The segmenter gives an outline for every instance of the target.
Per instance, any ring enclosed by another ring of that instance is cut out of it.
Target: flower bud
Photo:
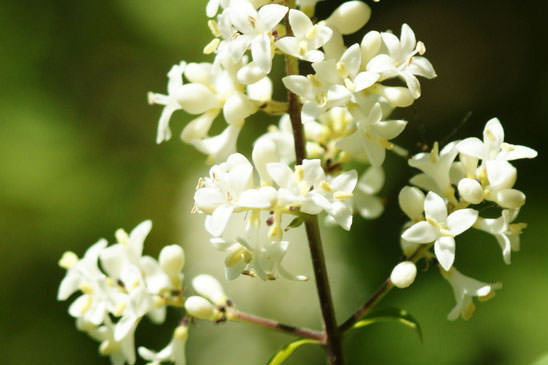
[[[202,297],[198,296],[190,296],[185,302],[185,308],[188,314],[192,316],[197,318],[202,319],[213,321],[220,319],[222,315],[218,309],[211,303],[206,299]]]
[[[237,93],[236,94],[228,98],[225,103],[223,109],[223,114],[227,123],[233,125],[241,125],[246,118],[257,110],[256,106],[243,95],[244,94]]]
[[[202,296],[210,300],[217,305],[226,305],[227,298],[220,283],[212,276],[206,274],[202,274],[195,277],[192,282],[192,285],[195,291]]]
[[[404,186],[400,192],[398,198],[400,207],[405,214],[413,220],[421,220],[424,207],[425,196],[423,192],[418,188],[409,186]]]
[[[220,107],[217,96],[210,91],[207,87],[201,84],[192,83],[190,84],[186,84],[177,89],[175,96],[177,101],[183,110],[191,114],[200,114],[208,110]]]
[[[368,61],[378,54],[382,43],[382,39],[380,33],[376,31],[371,31],[364,35],[360,45],[362,54],[362,64],[366,65]]]
[[[160,266],[165,273],[169,276],[171,280],[178,277],[183,268],[184,264],[184,251],[179,245],[173,244],[164,247],[161,251],[159,255],[159,262]]]
[[[334,27],[342,34],[350,34],[356,32],[366,24],[371,15],[371,10],[368,5],[361,1],[349,1],[340,5],[331,15],[326,21],[327,25]]]
[[[408,88],[402,87],[398,87],[386,86],[377,84],[372,87],[372,91],[377,94],[382,96],[387,99],[389,103],[396,107],[406,107],[411,105],[415,101],[411,93]]]
[[[396,265],[393,270],[390,277],[391,282],[398,288],[406,288],[410,286],[414,282],[417,272],[416,266],[413,262],[409,261],[403,261]]]
[[[459,181],[458,186],[458,191],[461,197],[466,201],[472,204],[478,204],[482,202],[484,198],[483,190],[480,184],[477,180],[469,178],[464,178]]]
[[[272,180],[269,175],[266,168],[266,164],[273,162],[279,162],[279,157],[278,150],[276,145],[272,139],[263,137],[258,139],[253,146],[252,157],[253,162],[259,174],[262,184],[271,184]]]
[[[501,207],[509,209],[515,209],[519,208],[525,204],[526,197],[524,193],[518,190],[514,189],[507,189],[496,192],[495,200]]]

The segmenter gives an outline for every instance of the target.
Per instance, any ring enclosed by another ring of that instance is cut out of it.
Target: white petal
[[[373,85],[379,78],[379,74],[375,72],[366,71],[364,72],[360,72],[355,78],[353,82],[355,87],[354,91],[356,92],[361,91]]]
[[[459,152],[468,155],[481,159],[486,158],[486,154],[485,147],[482,141],[474,137],[470,137],[458,143],[456,147]]]
[[[247,117],[251,115],[257,111],[256,105],[249,100],[246,96],[240,93],[236,93],[227,99],[223,108],[223,114],[227,123],[234,125],[241,125]]]
[[[152,223],[149,219],[142,222],[130,232],[129,237],[130,243],[129,247],[135,258],[139,258],[142,254],[143,246],[144,241],[148,235],[152,227]]]
[[[424,208],[425,195],[422,191],[415,187],[407,186],[401,189],[398,199],[400,207],[407,216],[412,219],[422,219],[422,215]]]
[[[205,224],[205,228],[211,235],[219,237],[224,231],[228,222],[233,211],[234,207],[231,205],[225,204],[227,205],[222,205],[215,209],[212,215],[206,217]]]
[[[492,118],[486,123],[483,134],[484,140],[485,143],[497,148],[499,146],[504,142],[504,131],[502,126],[498,118]]]
[[[305,14],[299,10],[291,9],[289,12],[289,21],[293,32],[296,36],[305,38],[307,34],[312,28],[313,24],[309,17]]]
[[[193,120],[188,123],[183,130],[181,134],[181,139],[185,142],[190,144],[193,139],[201,139],[206,137],[213,122],[219,112],[219,109],[214,109],[202,114]]]
[[[453,238],[448,236],[442,236],[435,241],[434,247],[434,251],[437,259],[444,270],[449,270],[453,264],[455,257],[455,242]]]
[[[186,111],[191,114],[200,114],[208,110],[218,108],[220,107],[218,97],[205,86],[200,84],[192,83],[184,85],[177,90],[175,97],[180,106]]]
[[[266,196],[260,191],[256,189],[250,189],[246,190],[239,196],[237,204],[239,207],[257,209],[266,209],[270,207],[271,203],[268,196]]]
[[[272,81],[267,77],[265,77],[254,83],[247,85],[247,94],[251,100],[262,102],[266,102],[271,100],[272,96],[273,88]]]
[[[254,38],[251,44],[251,52],[253,60],[260,69],[266,74],[270,72],[272,64],[272,59],[270,39],[266,34],[263,34]]]
[[[344,52],[339,61],[339,63],[343,64],[347,67],[348,72],[351,76],[355,76],[358,72],[361,65],[361,50],[359,44],[355,43]]]
[[[361,1],[348,1],[341,4],[331,15],[326,21],[327,24],[336,28],[341,34],[350,34],[356,32],[366,24],[371,15],[371,9],[367,4]]]
[[[310,185],[317,185],[321,183],[321,182],[325,180],[325,174],[321,166],[321,162],[319,159],[309,160],[304,159],[302,164],[304,172],[304,180]]]
[[[429,192],[426,197],[425,202],[425,214],[427,218],[433,218],[436,222],[441,223],[445,223],[447,219],[447,208],[444,199],[437,194],[433,192]]]
[[[390,140],[396,137],[402,133],[406,126],[407,122],[403,120],[392,120],[388,121],[380,121],[376,123],[374,127],[376,132],[382,137]]]
[[[456,236],[462,233],[471,227],[476,221],[478,216],[478,212],[474,209],[466,208],[468,209],[461,209],[457,210],[450,214],[447,218],[447,225],[451,233]]]
[[[298,75],[290,75],[282,78],[283,85],[292,92],[302,97],[310,99],[314,99],[315,95],[314,88],[311,84],[309,79],[304,76]]]
[[[280,187],[287,187],[290,185],[294,178],[293,172],[286,164],[282,163],[268,163],[267,166],[267,170],[270,176],[276,183]]]
[[[358,182],[357,189],[367,194],[373,194],[377,193],[381,189],[384,184],[385,178],[384,170],[380,167],[371,166],[367,170],[360,178]]]
[[[535,158],[538,152],[531,148],[525,146],[517,145],[510,145],[502,143],[502,149],[498,155],[497,154],[497,159],[506,160],[513,160],[525,158]]]
[[[286,14],[288,10],[287,6],[283,6],[278,4],[269,4],[264,6],[259,9],[258,14],[260,21],[260,25],[263,30],[268,32],[275,28],[276,26],[282,19]]]
[[[415,35],[412,29],[405,23],[403,25],[402,23],[400,38],[401,42],[401,46],[403,50],[410,51],[414,50],[416,44],[416,40]]]
[[[431,225],[425,221],[421,221],[413,225],[403,232],[402,237],[404,240],[415,243],[429,243],[435,240],[439,237],[439,231]]]

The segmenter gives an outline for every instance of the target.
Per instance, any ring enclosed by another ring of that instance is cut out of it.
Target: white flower
[[[367,70],[375,72],[381,75],[380,81],[394,77],[399,77],[405,81],[408,89],[416,100],[420,95],[420,84],[415,75],[421,76],[430,79],[437,76],[432,65],[427,59],[416,54],[422,55],[425,51],[425,45],[421,42],[417,42],[413,31],[407,24],[403,24],[401,30],[401,35],[399,39],[391,33],[385,32],[381,33],[382,40],[389,54],[380,54],[372,58],[367,65]]]
[[[242,155],[237,153],[229,156],[227,161],[218,165],[213,166],[210,170],[210,176],[200,181],[196,192],[194,196],[196,207],[199,211],[207,215],[205,222],[206,229],[212,236],[220,236],[223,232],[230,217],[234,211],[239,211],[243,209],[265,209],[271,206],[271,198],[268,189],[259,190],[253,189],[253,165]]]
[[[422,221],[415,224],[403,232],[402,236],[405,240],[416,243],[429,243],[434,241],[434,251],[440,264],[445,270],[449,270],[454,262],[455,254],[455,242],[454,237],[462,233],[471,227],[477,219],[478,211],[469,208],[456,210],[448,216],[446,204],[440,196],[433,192],[429,192],[425,198],[424,206],[426,221]]]
[[[361,216],[367,219],[372,219],[376,218],[382,214],[384,207],[382,200],[378,197],[376,195],[384,185],[385,177],[384,170],[380,167],[371,166],[367,170],[359,179],[354,194],[354,203]]]
[[[114,325],[107,316],[103,325],[99,327],[95,327],[84,321],[79,319],[77,322],[77,327],[81,330],[86,332],[94,339],[100,343],[99,349],[99,353],[104,356],[109,356],[112,364],[117,365],[134,364],[136,360],[135,354],[134,337],[129,335],[117,341],[114,337]]]
[[[186,365],[185,352],[185,346],[188,335],[188,326],[185,324],[181,324],[175,329],[171,340],[168,345],[158,352],[152,351],[145,347],[138,347],[138,353],[143,359],[147,361],[147,365],[159,365],[164,362],[172,362],[176,365]]]
[[[522,230],[526,227],[526,223],[512,223],[519,213],[519,209],[511,209],[513,210],[504,209],[500,217],[495,219],[479,218],[474,226],[476,228],[491,234],[495,237],[502,250],[504,261],[506,264],[510,264],[511,260],[511,251],[518,251],[520,247],[520,235]]]
[[[360,108],[352,108],[351,112],[356,120],[357,128],[353,134],[340,140],[336,145],[340,148],[354,154],[365,154],[372,165],[377,167],[382,165],[385,159],[386,149],[392,149],[393,147],[389,140],[398,136],[405,128],[407,122],[402,120],[396,120],[382,121],[382,112],[380,104],[376,103],[366,116]]]
[[[392,271],[390,276],[390,280],[396,287],[401,288],[406,288],[410,286],[414,281],[416,277],[417,271],[416,265],[410,261],[403,261],[396,265]]]
[[[332,30],[321,22],[314,25],[308,16],[304,13],[294,9],[289,10],[289,20],[294,36],[290,37],[284,37],[277,41],[276,45],[279,49],[288,54],[297,58],[311,62],[316,62],[321,61],[324,57],[323,53],[317,50],[328,41],[332,34]]]
[[[448,320],[455,320],[460,316],[466,320],[472,317],[475,310],[475,306],[473,302],[473,297],[477,297],[481,302],[492,298],[495,294],[494,290],[502,288],[502,283],[494,283],[490,284],[479,281],[464,275],[458,271],[454,267],[447,271],[442,271],[442,275],[448,280],[452,287],[457,304],[451,311],[448,316]]]
[[[455,159],[458,153],[456,146],[457,142],[452,142],[448,144],[439,152],[439,146],[436,141],[430,153],[420,153],[415,155],[408,161],[409,165],[422,171],[424,173],[414,176],[409,182],[424,189],[434,191],[441,195],[448,196],[453,196],[453,190],[450,183],[450,170]]]
[[[250,47],[253,61],[241,68],[238,72],[238,80],[245,84],[250,84],[255,82],[266,76],[270,72],[272,64],[272,55],[270,33],[285,15],[289,11],[287,7],[276,4],[269,4],[261,7],[258,11],[246,0],[232,0],[228,9],[230,19],[235,28],[239,33],[236,38],[230,41],[231,57],[235,60],[239,60],[247,49]]]
[[[473,137],[467,138],[459,143],[456,147],[459,152],[473,156],[484,161],[491,160],[500,160],[507,161],[525,158],[536,158],[537,152],[529,147],[509,144],[504,142],[504,130],[498,118],[491,118],[486,124],[483,133],[483,142],[477,138]]]

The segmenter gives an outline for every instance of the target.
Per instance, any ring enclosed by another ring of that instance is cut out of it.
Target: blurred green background
[[[0,345],[3,364],[105,364],[109,362],[97,355],[97,344],[76,330],[67,312],[68,303],[55,302],[57,287],[65,272],[55,264],[65,249],[80,254],[101,236],[111,239],[117,227],[129,229],[148,217],[155,223],[144,250],[155,257],[163,243],[181,242],[187,253],[187,278],[201,271],[222,275],[222,256],[209,245],[202,229],[202,217],[189,215],[194,183],[207,169],[204,156],[175,139],[158,147],[155,143],[156,123],[162,108],[146,105],[146,91],[164,92],[168,68],[181,60],[208,61],[200,51],[209,40],[205,14],[205,1],[176,0],[48,1],[5,1],[0,7],[1,50],[0,57],[0,276],[4,281],[0,296]],[[548,89],[546,1],[384,1],[372,5],[373,17],[363,31],[392,29],[398,34],[402,22],[407,22],[427,47],[427,55],[440,77],[431,81],[423,80],[423,97],[398,115],[411,122],[400,142],[416,152],[422,144],[480,135],[486,120],[497,115],[504,125],[510,143],[529,145],[540,152],[537,160],[516,162],[521,175],[516,186],[530,197],[519,218],[529,224],[522,238],[522,252],[513,255],[510,267],[503,264],[500,250],[493,237],[478,233],[465,234],[458,242],[457,268],[483,281],[503,281],[504,287],[491,302],[481,303],[471,321],[448,322],[445,317],[455,303],[450,288],[434,269],[421,274],[411,289],[391,292],[383,304],[407,308],[423,325],[424,343],[420,344],[412,330],[392,324],[380,324],[350,334],[345,342],[348,364],[529,364],[548,350],[548,246],[546,242],[547,168],[543,143],[548,136],[546,116]],[[386,277],[399,256],[398,233],[404,218],[394,203],[398,190],[412,174],[403,161],[391,156],[387,185],[382,193],[387,199],[386,213],[375,223],[356,219],[351,235],[335,229],[326,230],[326,249],[339,320],[346,318]],[[201,322],[192,332],[187,348],[189,364],[260,364],[291,338],[241,324],[212,325]],[[289,322],[317,328],[319,314],[313,284],[287,282],[262,283],[244,278],[223,285],[241,308]],[[157,349],[167,343],[176,313],[162,329],[145,323],[137,333],[137,342]],[[287,262],[294,272],[311,274],[305,247],[297,240]],[[262,132],[271,120],[260,115],[248,122],[240,146],[249,154],[249,140]],[[287,364],[322,364],[324,355],[318,348],[303,346]],[[176,137],[189,117],[178,111],[171,123]],[[328,0],[320,4],[319,13],[326,15],[340,2]],[[459,123],[471,112],[466,124]]]

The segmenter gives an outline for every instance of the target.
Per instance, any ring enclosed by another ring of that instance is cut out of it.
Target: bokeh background
[[[168,68],[181,60],[208,61],[199,51],[210,40],[204,12],[205,0],[173,0],[49,1],[4,1],[0,7],[0,279],[0,345],[3,364],[108,364],[108,360],[97,356],[97,344],[76,330],[67,312],[68,303],[55,302],[57,287],[64,273],[56,264],[63,251],[72,250],[80,254],[101,236],[111,239],[117,227],[129,229],[148,217],[155,223],[144,250],[155,257],[163,243],[181,242],[187,253],[187,278],[198,272],[210,272],[222,279],[222,256],[209,245],[202,229],[202,217],[190,215],[193,187],[198,177],[206,174],[205,157],[176,139],[159,146],[154,143],[160,108],[146,105],[146,91],[164,92]],[[412,330],[393,324],[379,324],[350,334],[345,342],[349,364],[531,364],[548,350],[548,245],[546,241],[547,173],[546,156],[548,89],[546,1],[384,1],[372,4],[373,17],[363,31],[392,29],[399,34],[400,23],[407,22],[427,47],[427,54],[440,77],[423,83],[423,97],[398,115],[411,123],[399,142],[414,151],[437,140],[447,141],[472,135],[480,136],[485,122],[495,115],[501,119],[511,143],[528,145],[540,151],[537,160],[517,162],[520,173],[517,188],[524,190],[529,199],[519,218],[530,225],[522,236],[522,251],[512,256],[512,265],[505,266],[493,236],[470,232],[458,240],[457,266],[464,272],[485,281],[501,281],[505,285],[492,301],[481,303],[471,321],[448,322],[445,317],[455,303],[450,288],[435,269],[422,273],[411,289],[391,292],[383,304],[406,308],[422,323],[425,341],[421,344]],[[328,261],[339,319],[345,319],[384,280],[399,256],[398,233],[404,218],[394,203],[399,189],[412,174],[403,161],[393,156],[388,159],[388,180],[382,194],[387,200],[386,213],[375,223],[356,219],[351,235],[336,229],[324,229]],[[261,364],[291,338],[242,324],[212,325],[200,322],[191,334],[187,349],[189,364]],[[293,323],[317,328],[319,314],[313,284],[287,282],[263,283],[245,278],[223,283],[240,308]],[[137,342],[158,349],[167,342],[176,314],[161,328],[144,323],[137,335]],[[296,238],[287,262],[294,272],[312,274],[304,241]],[[261,115],[248,121],[240,146],[249,155],[251,139],[261,133],[272,120]],[[287,364],[322,364],[324,355],[318,348],[303,346]],[[171,123],[176,136],[189,117],[178,111]],[[327,0],[320,4],[319,14],[328,14],[340,1]]]

